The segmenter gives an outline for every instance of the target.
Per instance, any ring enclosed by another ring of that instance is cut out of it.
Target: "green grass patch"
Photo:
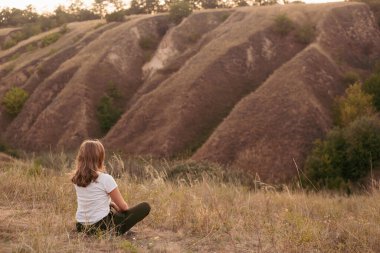
[[[50,34],[42,38],[41,42],[40,43],[40,47],[43,48],[48,46],[56,42],[61,38],[62,34],[60,32],[57,32]]]

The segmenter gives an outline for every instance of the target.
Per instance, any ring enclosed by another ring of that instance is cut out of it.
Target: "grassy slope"
[[[136,227],[138,233],[135,239],[107,235],[90,237],[77,234],[74,228],[74,219],[76,207],[75,193],[68,177],[70,164],[63,155],[51,158],[55,167],[49,165],[41,166],[39,160],[0,162],[0,252],[169,252],[362,252],[380,252],[380,213],[379,190],[364,195],[348,197],[324,194],[308,194],[304,192],[276,192],[265,190],[254,191],[238,185],[222,183],[214,180],[193,181],[189,184],[165,181],[158,171],[162,171],[162,166],[170,167],[170,164],[155,164],[148,161],[141,165],[151,176],[144,180],[135,180],[125,174],[116,180],[130,205],[143,201],[151,202],[152,210],[148,218]],[[123,165],[114,163],[113,167]]]

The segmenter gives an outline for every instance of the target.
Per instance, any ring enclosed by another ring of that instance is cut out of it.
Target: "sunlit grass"
[[[293,191],[253,190],[246,186],[231,183],[204,175],[199,178],[182,180],[178,178],[170,180],[165,176],[171,168],[175,167],[175,163],[140,160],[134,163],[115,158],[107,167],[122,171],[116,181],[130,206],[142,201],[148,201],[152,207],[151,214],[137,227],[138,233],[137,240],[128,240],[124,237],[108,235],[89,237],[75,233],[75,226],[76,195],[68,175],[73,161],[62,154],[56,156],[37,158],[0,164],[1,219],[0,232],[0,246],[9,245],[6,250],[17,252],[87,252],[102,251],[137,252],[146,250],[156,252],[206,252],[210,251],[225,252],[380,252],[380,191],[347,197],[330,193],[309,193],[299,190]],[[170,242],[171,236],[163,238],[163,234],[169,231],[173,236],[173,240],[179,247],[168,246],[164,251],[157,251],[151,244],[163,239]],[[144,176],[132,176],[130,171],[134,165],[135,170],[145,170]],[[51,161],[56,161],[53,167]]]

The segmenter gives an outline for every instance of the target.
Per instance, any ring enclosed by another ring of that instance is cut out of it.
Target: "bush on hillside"
[[[286,36],[288,34],[293,30],[294,30],[295,26],[294,22],[285,14],[281,14],[275,18],[274,27],[274,31],[282,36]]]
[[[139,40],[138,42],[141,49],[146,50],[155,50],[157,48],[158,44],[157,40],[154,38],[150,36],[142,36]]]
[[[17,116],[18,114],[22,109],[24,104],[28,98],[29,96],[27,92],[23,89],[18,87],[14,87],[12,88],[6,92],[2,99],[1,104],[4,106],[6,113],[13,117]]]
[[[115,12],[108,14],[105,15],[105,18],[107,22],[123,22],[125,19],[125,11],[115,11]]]
[[[357,119],[345,128],[337,128],[329,132],[325,140],[320,140],[316,141],[315,146],[311,153],[308,157],[305,164],[305,173],[307,178],[315,185],[320,188],[337,189],[345,188],[351,183],[359,183],[369,172],[372,166],[375,166],[380,160],[380,120],[376,117],[362,117]]]
[[[101,130],[103,134],[107,133],[120,117],[122,115],[122,111],[119,106],[118,102],[122,99],[122,95],[114,85],[107,90],[106,94],[102,97],[101,98],[99,103],[97,107],[97,116],[100,126]]]
[[[12,148],[1,139],[0,140],[0,154],[1,152],[9,155],[16,158],[19,158],[20,155],[19,154],[16,150]]]
[[[191,4],[187,1],[183,0],[178,0],[180,1],[176,1],[169,6],[169,17],[172,22],[176,24],[179,24],[182,20],[184,18],[188,16],[192,13],[192,8]]]
[[[362,90],[362,86],[360,83],[356,83],[346,88],[345,95],[337,100],[335,108],[335,124],[343,127],[348,126],[351,122],[355,121],[358,117],[365,116],[369,116],[374,114],[376,110],[373,105],[373,100],[372,96],[366,93]]]
[[[42,38],[41,42],[40,43],[40,47],[46,47],[54,43],[60,39],[61,35],[61,33],[57,32],[50,34]]]
[[[303,44],[308,44],[312,42],[315,38],[316,34],[315,26],[313,24],[309,23],[305,23],[297,28],[296,33],[296,37],[297,41]]]
[[[373,103],[377,110],[380,111],[380,73],[377,73],[373,75],[368,79],[364,82],[363,86],[363,90],[367,93],[373,96]]]

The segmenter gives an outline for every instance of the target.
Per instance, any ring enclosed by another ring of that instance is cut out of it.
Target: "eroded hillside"
[[[195,12],[175,27],[165,15],[141,15],[128,17],[126,22],[99,25],[102,21],[91,21],[68,24],[68,30],[57,42],[42,48],[38,44],[47,34],[35,36],[6,51],[0,51],[0,97],[12,86],[23,87],[30,95],[22,111],[13,119],[2,110],[0,114],[1,138],[13,146],[28,150],[75,149],[84,138],[102,138],[108,148],[132,154],[173,157],[185,155],[197,160],[207,160],[245,169],[251,173],[258,173],[261,178],[273,181],[288,179],[296,173],[293,159],[301,166],[315,139],[322,137],[332,127],[331,109],[334,98],[344,91],[343,77],[348,71],[366,75],[380,57],[380,33],[372,14],[366,4],[351,3],[254,7]],[[106,134],[102,133],[97,115],[97,107],[110,86],[117,89],[122,100],[119,106],[123,113],[120,119]],[[286,34],[276,26],[275,20],[280,16],[289,18],[295,24]],[[307,40],[300,38],[299,29],[313,29]],[[37,49],[31,49],[31,45],[37,45]]]

